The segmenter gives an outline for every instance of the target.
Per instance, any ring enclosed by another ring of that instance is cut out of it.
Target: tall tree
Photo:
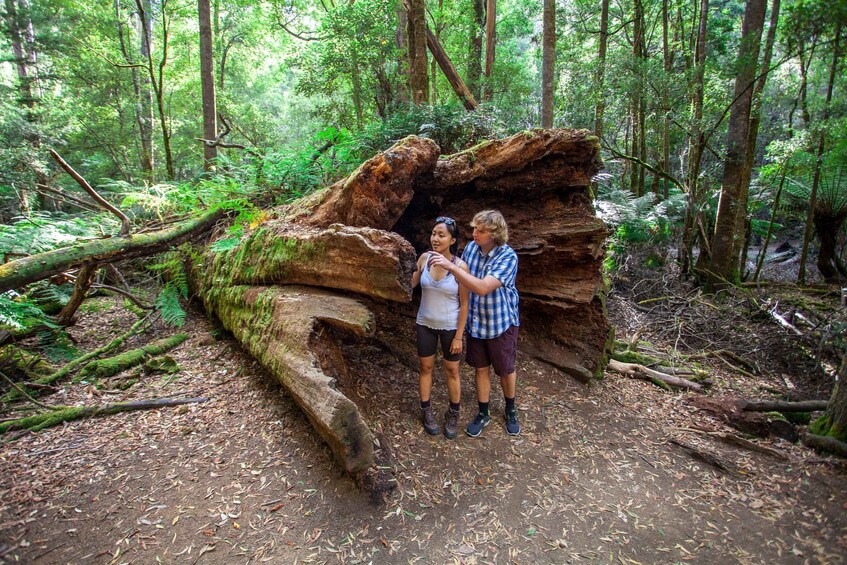
[[[412,103],[418,105],[427,104],[429,91],[428,85],[427,50],[425,0],[403,0],[407,15],[407,32],[409,67],[409,85],[412,97]]]
[[[603,121],[605,106],[604,86],[608,32],[609,8],[609,0],[601,0],[601,13],[600,28],[598,44],[598,59],[596,64],[595,85],[595,95],[597,98],[595,105],[595,121],[594,130],[595,134],[602,140],[603,132]]]
[[[198,0],[200,60],[204,142],[204,171],[214,170],[217,157],[217,147],[213,142],[217,142],[217,112],[214,73],[214,65],[213,42],[211,20],[211,8],[209,0]]]
[[[167,178],[172,181],[175,177],[175,171],[171,146],[171,134],[166,108],[164,86],[164,69],[167,63],[169,54],[169,45],[170,23],[167,10],[168,0],[162,0],[160,6],[160,17],[162,29],[162,53],[158,63],[154,63],[152,48],[152,3],[148,0],[136,0],[136,6],[139,12],[141,21],[146,22],[150,18],[151,24],[149,33],[143,33],[143,40],[146,45],[146,65],[150,81],[155,98],[163,140],[163,147],[165,154]]]
[[[469,88],[475,98],[480,99],[481,95],[483,30],[485,23],[485,15],[484,0],[471,0],[472,8],[472,12],[469,21],[468,35],[469,39],[468,44],[468,66],[466,75]]]
[[[496,32],[496,0],[486,0],[486,37],[485,60],[484,74],[485,80],[483,99],[489,101],[492,97],[492,87],[491,80],[495,58]]]
[[[556,11],[555,0],[544,0],[543,9],[542,68],[542,91],[541,114],[541,125],[545,128],[553,128],[554,91],[555,59],[556,43]]]
[[[746,210],[746,191],[741,188],[742,175],[749,139],[749,125],[753,91],[766,8],[766,0],[747,0],[742,25],[742,31],[737,60],[737,72],[728,128],[727,143],[718,209],[712,240],[709,284],[713,286],[735,279],[737,275],[737,260],[736,251],[739,247],[740,234],[736,231],[736,221],[739,210]]]

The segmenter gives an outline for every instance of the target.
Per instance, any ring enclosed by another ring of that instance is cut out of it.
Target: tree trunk
[[[486,0],[486,45],[485,49],[484,86],[484,90],[483,99],[487,101],[492,99],[492,76],[495,59],[496,31],[496,0]]]
[[[693,268],[693,252],[694,242],[697,236],[697,225],[700,209],[701,191],[699,185],[699,180],[702,155],[705,145],[705,138],[702,127],[704,92],[704,74],[706,54],[705,50],[708,18],[708,0],[701,0],[693,63],[694,71],[691,87],[691,102],[693,118],[688,150],[687,177],[686,182],[688,194],[688,200],[683,227],[682,240],[678,254],[682,272],[690,274]],[[700,253],[701,259],[706,249],[701,245]]]
[[[834,438],[842,442],[847,442],[847,354],[842,359],[837,378],[825,414],[817,420],[810,426],[810,430],[815,434]]]
[[[544,0],[543,9],[542,68],[542,91],[541,114],[541,127],[548,128],[553,128],[555,60],[556,46],[556,27],[555,23],[556,13],[555,0]]]
[[[92,281],[99,267],[98,263],[89,263],[82,266],[78,271],[72,294],[70,299],[56,317],[56,322],[61,326],[68,326],[72,324],[74,316],[79,307],[84,301],[91,286]]]
[[[397,16],[397,26],[395,30],[395,41],[397,57],[396,61],[397,67],[397,72],[403,84],[410,85],[410,74],[409,67],[410,61],[407,36],[408,32],[408,15],[404,6],[404,0],[397,0],[395,12]],[[400,88],[398,97],[400,102],[407,106],[409,102],[409,89],[405,88]]]
[[[169,229],[124,237],[114,237],[85,242],[26,257],[0,265],[0,292],[21,287],[28,284],[92,262],[109,263],[121,260],[151,255],[166,250],[177,244],[191,239],[210,230],[223,215],[222,211],[213,211]]]
[[[664,90],[661,97],[663,118],[662,123],[662,158],[661,169],[666,173],[670,173],[670,114],[671,110],[667,92],[667,90]],[[669,31],[668,0],[662,0],[662,34],[663,66],[666,81],[671,76],[672,66],[672,58],[669,41]],[[663,199],[667,200],[669,196],[669,188],[667,179],[661,179],[662,187],[661,194]]]
[[[826,128],[825,124],[828,116],[828,111],[832,98],[834,83],[837,72],[840,53],[839,48],[841,32],[840,24],[836,26],[832,58],[825,102],[822,112],[818,136],[817,156],[812,186],[810,194],[807,217],[799,266],[798,279],[799,284],[805,284],[805,269],[808,252],[808,248],[814,228],[817,192],[820,182],[826,138]],[[829,273],[829,269],[824,268]]]
[[[443,49],[437,39],[427,27],[426,30],[426,38],[429,49],[456,94],[462,100],[464,107],[471,112],[479,106],[472,94],[458,74],[449,57]]]
[[[766,0],[747,0],[738,55],[738,73],[736,77],[733,103],[730,111],[729,128],[719,204],[711,245],[712,252],[708,282],[713,287],[733,282],[737,277],[737,261],[735,250],[740,248],[738,238],[742,235],[736,229],[736,219],[740,213],[746,213],[746,191],[741,188],[742,174],[747,148],[753,85],[756,73],[760,43],[766,8]]]
[[[35,98],[32,91],[32,84],[31,71],[29,67],[29,61],[24,43],[21,17],[20,17],[16,0],[5,0],[7,26],[19,82],[18,84],[19,98],[21,104],[26,107],[33,108],[35,104]]]
[[[483,29],[485,25],[485,17],[484,0],[472,0],[472,13],[469,26],[469,44],[467,76],[469,89],[476,99],[481,99],[481,91],[483,40]]]
[[[164,69],[168,61],[169,38],[169,21],[167,17],[167,0],[162,0],[161,7],[162,42],[162,54],[158,64],[154,65],[152,49],[152,16],[150,12],[151,7],[149,0],[136,0],[136,6],[139,11],[142,21],[150,21],[151,25],[148,33],[144,34],[143,39],[146,43],[147,53],[147,68],[149,77],[156,103],[163,140],[163,148],[165,153],[166,167],[168,180],[175,180],[175,171],[170,142],[171,133],[168,124],[168,117],[166,112],[164,94]]]
[[[141,146],[141,171],[151,183],[155,181],[155,156],[153,144],[153,133],[155,120],[154,113],[154,97],[151,74],[143,72],[139,78],[138,103],[138,112],[139,131]],[[145,0],[146,10],[138,14],[138,21],[140,29],[140,53],[143,60],[149,63],[153,44],[152,29],[153,22],[152,11],[149,0]]]
[[[200,51],[200,65],[202,100],[203,122],[203,136],[206,141],[203,145],[204,153],[204,170],[208,172],[214,170],[217,157],[217,146],[208,141],[216,141],[217,135],[217,115],[214,70],[213,42],[211,22],[211,11],[210,0],[198,0],[199,35]]]
[[[603,132],[603,121],[605,105],[604,86],[606,55],[608,36],[609,0],[602,0],[601,5],[601,15],[596,76],[595,94],[597,98],[595,105],[595,119],[594,132],[597,137],[602,140]]]
[[[412,97],[412,103],[416,105],[426,104],[428,99],[428,75],[426,51],[427,47],[425,8],[424,0],[403,0],[408,20],[407,31],[409,66],[409,85]]]
[[[761,111],[761,99],[769,74],[771,61],[776,34],[780,8],[780,0],[772,0],[769,27],[759,70],[759,75],[756,81],[752,100],[747,145],[744,164],[741,171],[740,187],[742,192],[741,199],[746,202],[748,197],[754,162],[756,154],[757,138],[759,128]],[[744,210],[739,209],[736,221],[736,231],[740,233],[744,231],[749,223],[745,206]],[[746,244],[743,249],[739,250],[741,257],[738,267],[738,272],[743,276],[746,269]]]

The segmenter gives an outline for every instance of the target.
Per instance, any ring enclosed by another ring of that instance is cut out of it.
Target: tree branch
[[[66,172],[102,207],[116,216],[120,219],[122,226],[118,236],[128,236],[130,229],[130,221],[128,217],[98,194],[84,178],[80,175],[66,162],[62,158],[57,152],[52,149],[48,149],[49,153]]]

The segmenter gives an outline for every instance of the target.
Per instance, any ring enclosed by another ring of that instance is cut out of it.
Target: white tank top
[[[422,292],[422,296],[416,322],[421,325],[436,330],[452,330],[457,329],[459,310],[459,287],[458,283],[452,274],[448,272],[443,278],[437,281],[432,278],[428,265],[425,265],[420,281]]]

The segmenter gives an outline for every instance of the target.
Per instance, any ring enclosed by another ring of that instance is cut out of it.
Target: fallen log
[[[801,435],[801,442],[808,447],[828,452],[843,458],[847,458],[847,443],[841,441],[830,436],[825,436],[809,433],[805,433]]]
[[[113,357],[93,361],[83,367],[72,382],[79,382],[85,380],[94,380],[107,378],[127,369],[135,367],[150,359],[168,351],[184,342],[189,336],[183,332],[169,337],[157,340],[139,348],[129,350]]]
[[[373,297],[392,301],[407,302],[411,299],[411,278],[415,268],[416,254],[410,244],[398,234],[369,228],[353,227],[336,224],[324,229],[279,222],[269,222],[260,228],[248,234],[237,248],[219,252],[207,251],[202,273],[197,269],[196,276],[205,279],[203,285],[209,288],[231,285],[255,285],[296,284],[346,290]]]
[[[627,377],[654,382],[657,381],[662,383],[671,387],[680,388],[691,390],[698,392],[703,392],[703,386],[699,384],[680,377],[671,376],[648,368],[638,364],[630,363],[623,363],[613,359],[609,361],[609,369]]]
[[[209,397],[197,397],[180,399],[168,398],[132,401],[123,403],[114,403],[101,406],[62,406],[48,412],[14,420],[7,421],[0,423],[0,434],[15,430],[27,430],[35,432],[66,422],[88,417],[109,415],[121,412],[177,406],[192,403],[199,403],[208,401]]]
[[[746,411],[767,412],[810,412],[826,410],[829,400],[811,400],[809,401],[798,401],[794,402],[784,401],[741,401],[741,409]]]
[[[224,212],[216,209],[193,219],[161,231],[98,239],[29,256],[0,265],[0,292],[5,292],[54,275],[92,263],[107,263],[150,255],[166,250],[177,244],[190,240],[210,230],[218,220],[224,217]]]
[[[373,315],[361,302],[308,287],[290,286],[232,286],[220,290],[201,292],[206,308],[216,314],[223,324],[254,357],[279,380],[312,422],[347,472],[358,478],[375,470],[373,436],[362,418],[356,405],[336,389],[336,380],[333,376],[344,372],[344,367],[327,366],[328,362],[342,362],[339,356],[322,357],[313,349],[315,337],[325,324],[353,336],[371,335],[374,329]]]

